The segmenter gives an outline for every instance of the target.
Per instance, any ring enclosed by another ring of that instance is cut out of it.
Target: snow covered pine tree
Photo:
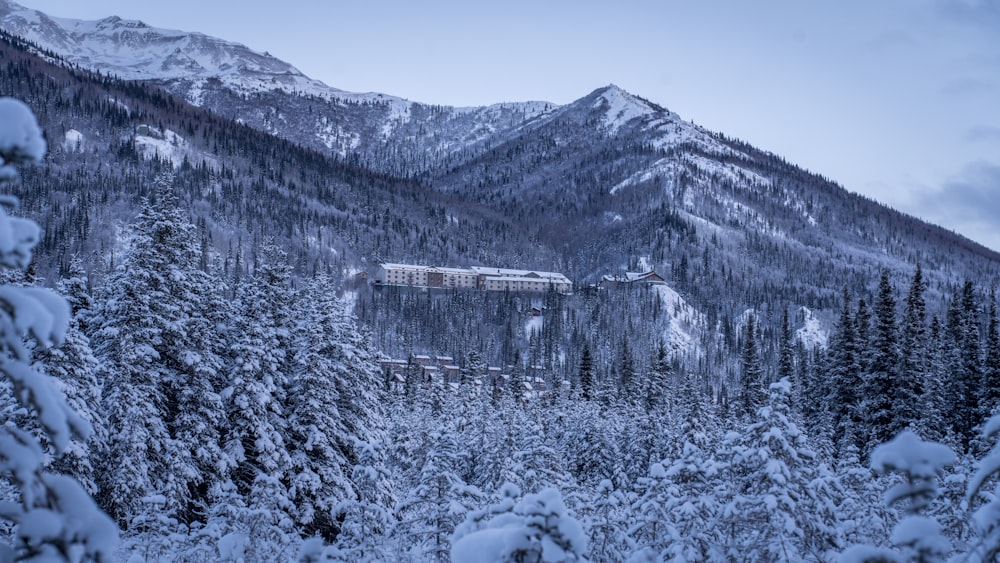
[[[0,545],[0,562],[28,559],[39,562],[80,561],[108,561],[117,541],[117,527],[99,509],[76,480],[45,470],[42,447],[30,433],[16,426],[0,426],[0,471],[17,489],[20,498],[0,502],[0,517],[16,526],[14,545]],[[2,286],[0,292],[0,371],[10,382],[17,398],[26,409],[36,413],[38,425],[50,440],[57,454],[64,452],[73,436],[85,437],[90,431],[89,425],[72,410],[49,377],[31,367],[31,348],[22,341],[27,336],[44,347],[61,342],[67,330],[69,311],[66,301],[48,289]],[[45,154],[46,144],[33,113],[22,101],[0,97],[0,188],[18,178],[14,165],[39,161]],[[40,228],[32,221],[8,216],[6,210],[16,208],[17,200],[9,196],[0,198],[0,267],[25,269],[31,261],[32,250],[40,238]]]

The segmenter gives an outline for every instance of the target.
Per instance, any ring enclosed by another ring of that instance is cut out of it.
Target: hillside
[[[5,266],[19,266],[32,246],[35,260],[24,272],[8,270],[0,301],[3,344],[0,451],[7,478],[0,554],[63,561],[86,552],[108,561],[464,561],[477,560],[632,561],[828,561],[933,560],[1000,552],[994,496],[981,491],[996,470],[994,440],[1000,413],[1000,254],[851,192],[770,152],[692,124],[659,104],[609,84],[562,106],[533,101],[466,109],[432,106],[385,94],[346,93],[305,77],[288,63],[225,40],[114,18],[85,22],[55,18],[0,0],[0,85],[6,113],[24,125],[38,154],[36,115],[50,150],[42,163],[28,163],[5,130],[0,184],[21,201],[5,200],[0,226],[17,225],[22,241],[0,228]],[[385,262],[562,272],[574,282],[572,291],[489,291],[364,283],[356,274]],[[911,500],[886,504],[886,490]],[[954,464],[939,491],[935,480]]]

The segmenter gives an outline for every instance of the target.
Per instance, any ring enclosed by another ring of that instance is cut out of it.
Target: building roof
[[[624,274],[608,275],[603,276],[603,280],[607,281],[624,282],[628,283],[645,280],[646,279],[654,276],[658,279],[663,279],[654,271],[651,270],[646,272],[625,272]]]
[[[518,282],[535,283],[569,283],[568,279],[564,281],[557,279],[547,278],[527,277],[523,276],[519,277],[509,276],[491,276],[488,278],[492,281]]]
[[[403,269],[424,270],[428,270],[432,268],[428,266],[393,263],[381,263],[380,267],[387,270],[392,269]]]
[[[478,274],[495,277],[509,277],[514,278],[535,277],[549,279],[551,278],[569,281],[562,273],[554,272],[547,272],[535,270],[521,270],[490,267],[473,266],[471,269]]]
[[[523,270],[476,266],[469,268],[458,268],[392,263],[383,263],[379,266],[384,270],[399,270],[432,273],[432,272],[445,274],[467,276],[480,275],[492,278],[499,278],[511,281],[543,281],[551,283],[572,285],[571,281],[561,273],[532,270]]]

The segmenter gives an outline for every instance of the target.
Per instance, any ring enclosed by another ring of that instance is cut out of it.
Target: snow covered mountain
[[[307,77],[290,65],[267,54],[254,51],[243,45],[199,34],[156,28],[139,21],[127,20],[114,16],[95,21],[85,21],[53,17],[6,0],[0,0],[0,26],[85,68],[115,75],[127,80],[186,79],[197,82],[213,79],[221,81],[227,87],[243,93],[277,88],[311,94],[329,93],[332,89]]]
[[[423,168],[546,111],[552,105],[542,102],[502,104],[479,108],[454,108],[415,103],[398,97],[377,93],[355,93],[342,91],[305,76],[293,66],[266,53],[257,52],[243,45],[199,34],[152,27],[143,22],[110,17],[95,22],[52,17],[7,0],[0,0],[0,27],[84,68],[122,78],[152,82],[192,103],[317,150],[331,151],[341,156],[360,154],[367,163],[399,173],[405,172],[388,162],[406,162],[405,168]]]
[[[693,124],[657,104],[610,84],[563,106],[534,101],[465,109],[428,105],[386,95],[346,93],[308,78],[286,63],[240,45],[202,35],[165,30],[114,18],[91,22],[58,19],[0,0],[0,28],[40,46],[43,57],[142,81],[140,89],[125,83],[108,85],[79,75],[55,79],[50,92],[78,91],[93,104],[70,114],[64,109],[78,101],[54,104],[40,116],[64,151],[52,157],[69,184],[107,186],[91,155],[132,168],[138,158],[148,163],[150,176],[125,175],[119,191],[101,196],[126,208],[167,165],[205,220],[204,230],[219,252],[232,254],[240,242],[279,232],[294,250],[299,272],[334,265],[340,271],[384,260],[458,265],[499,264],[560,270],[583,284],[642,264],[657,270],[710,327],[760,305],[761,296],[786,303],[828,323],[844,286],[856,294],[869,292],[875,271],[886,268],[902,283],[919,261],[939,298],[962,277],[993,278],[1000,257],[977,244],[851,193],[774,155]],[[44,248],[97,253],[115,243],[110,231],[75,235],[61,247],[54,238]],[[59,74],[39,67],[31,76]],[[66,232],[81,228],[67,217]],[[91,208],[90,216],[102,216],[108,210]],[[12,76],[11,94],[21,86]],[[290,142],[276,145],[273,135]]]

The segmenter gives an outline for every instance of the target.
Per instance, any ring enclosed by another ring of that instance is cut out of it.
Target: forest
[[[267,243],[253,256],[248,275],[223,275],[219,256],[203,260],[194,225],[181,212],[165,177],[132,225],[122,265],[100,287],[91,287],[76,266],[56,285],[73,310],[63,345],[34,353],[32,368],[53,375],[71,407],[91,428],[89,441],[48,442],[45,425],[10,394],[4,417],[42,440],[42,468],[72,476],[120,530],[121,544],[111,553],[94,552],[94,560],[185,561],[471,561],[494,549],[495,560],[561,561],[850,560],[936,560],[958,553],[989,561],[997,548],[992,488],[994,423],[983,425],[997,406],[1000,355],[995,298],[969,282],[956,289],[944,317],[927,316],[921,270],[915,270],[906,298],[899,298],[884,274],[871,305],[847,295],[827,349],[805,349],[793,340],[786,314],[778,334],[766,335],[752,313],[733,331],[740,362],[732,375],[711,377],[668,353],[662,342],[623,337],[606,347],[600,333],[623,311],[657,308],[643,291],[590,299],[616,313],[602,314],[595,302],[565,317],[559,333],[518,338],[496,350],[478,349],[462,330],[447,330],[469,346],[460,358],[464,376],[448,381],[409,370],[403,386],[390,386],[379,369],[372,335],[355,318],[349,292],[341,297],[325,274],[293,284],[286,255]],[[8,515],[10,544],[22,556],[43,553],[59,541],[93,546],[87,535],[24,533],[38,525]],[[496,299],[491,311],[478,311],[483,326],[502,330],[523,315],[514,297],[469,292],[447,296],[456,311],[466,301]],[[525,368],[543,370],[561,356],[569,368],[544,372],[546,392],[527,393]],[[512,360],[508,373],[489,382],[475,376],[491,353]],[[429,301],[409,304],[421,332],[437,332]],[[46,497],[29,499],[14,478],[8,496],[26,508],[59,507]],[[38,285],[29,272],[8,274],[9,288],[28,289]],[[575,296],[549,295],[547,313],[570,309]],[[598,352],[615,356],[612,362],[595,362]]]
[[[412,170],[402,162],[373,171],[356,159],[327,156],[186,104],[151,86],[96,76],[37,57],[18,40],[2,35],[0,86],[28,102],[0,99],[0,194],[0,263],[5,269],[0,295],[1,374],[2,561],[895,561],[994,560],[1000,548],[997,494],[1000,370],[995,253],[858,196],[772,156],[727,138],[665,149],[624,128],[620,138],[592,137],[595,94],[524,132]],[[577,283],[571,294],[379,289],[351,282],[351,273],[397,256],[439,264],[484,262],[566,268]],[[649,267],[661,271],[668,285],[595,290],[599,275]],[[420,353],[449,355],[460,369],[446,377],[413,361]],[[190,149],[177,161],[143,149],[156,141]],[[674,158],[676,165],[630,183],[635,167],[660,164]],[[409,361],[401,380],[380,366],[392,357]]]

